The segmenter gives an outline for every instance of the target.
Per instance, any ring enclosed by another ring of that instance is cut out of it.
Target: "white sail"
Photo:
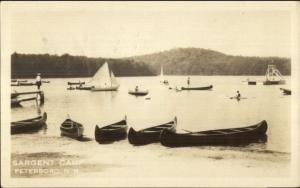
[[[163,70],[163,66],[161,64],[161,68],[160,79],[162,81],[164,81]]]
[[[266,74],[266,80],[277,81],[283,80],[283,78],[281,74],[278,69],[277,69],[275,65],[268,65],[268,68]]]
[[[116,79],[113,72],[111,70],[110,74],[111,72],[110,76],[111,74],[111,86],[119,86],[119,84]]]
[[[89,84],[94,86],[97,87],[102,87],[111,86],[111,81],[109,73],[109,70],[107,62],[105,62],[98,70],[94,75],[90,83]]]

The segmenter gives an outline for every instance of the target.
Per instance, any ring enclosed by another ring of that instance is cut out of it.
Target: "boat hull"
[[[250,143],[262,141],[266,141],[267,121],[262,121],[255,127],[251,126],[242,128],[224,129],[215,130],[198,132],[197,134],[191,133],[176,133],[165,130],[161,133],[161,136],[160,140],[162,145],[170,147],[194,146],[220,145],[224,145],[237,146]],[[221,134],[223,133],[215,134],[210,133],[217,132],[226,132],[227,129],[227,134]],[[246,130],[244,131],[238,131],[240,130]]]
[[[95,132],[95,138],[98,143],[105,143],[117,141],[122,140],[127,138],[127,128],[128,130],[127,124],[126,126],[116,129],[101,129],[97,126],[96,125]]]
[[[25,120],[14,122],[11,123],[11,134],[16,134],[27,133],[36,132],[40,130],[45,127],[46,127],[47,113],[44,112],[43,116],[39,116],[39,117],[26,120]]]
[[[148,91],[136,91],[138,92],[134,91],[129,91],[128,94],[136,96],[146,96],[148,93]]]
[[[91,91],[117,91],[119,87],[120,86],[113,86],[111,87],[93,87],[92,86]]]
[[[276,81],[267,80],[263,82],[263,85],[282,85],[286,84],[285,80],[282,80]]]
[[[201,87],[183,87],[180,89],[185,90],[209,90],[213,88],[213,85],[209,85],[211,86]]]
[[[282,90],[283,94],[286,95],[291,95],[291,90],[286,89],[282,88],[279,89]]]
[[[256,85],[257,84],[256,81],[248,81],[248,85]]]
[[[83,136],[84,129],[82,125],[81,124],[76,122],[69,119],[68,119],[64,121],[60,127],[61,132],[61,136],[65,136],[76,139],[82,138]],[[69,124],[72,123],[72,127],[67,127],[66,124]]]
[[[158,128],[159,126],[154,127],[146,129],[139,131],[135,131],[132,127],[129,129],[128,136],[128,140],[130,144],[138,146],[143,145],[154,143],[160,141],[160,136],[161,132],[165,129],[170,131],[171,132],[175,132],[176,124],[176,120],[173,122],[166,123],[169,124],[173,123],[172,124],[171,126],[163,128]]]

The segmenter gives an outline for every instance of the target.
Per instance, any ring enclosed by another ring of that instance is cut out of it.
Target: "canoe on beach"
[[[18,134],[22,133],[35,132],[39,130],[45,126],[46,124],[47,117],[47,113],[45,111],[42,116],[40,116],[33,118],[19,121],[13,122],[11,122],[11,134]]]
[[[156,142],[159,142],[160,138],[160,135],[163,130],[169,130],[170,132],[174,132],[176,128],[177,123],[177,119],[175,116],[174,120],[170,121],[170,122],[159,125],[141,130],[139,131],[134,130],[132,127],[129,129],[128,138],[129,142],[134,145],[144,145]]]
[[[180,89],[185,90],[209,90],[213,88],[213,85],[208,85],[210,86],[200,87],[183,87]]]
[[[96,141],[100,143],[111,142],[119,140],[124,139],[127,137],[127,128],[128,130],[126,115],[123,120],[117,122],[100,128],[98,127],[100,126],[96,125],[95,130],[95,137]]]
[[[264,138],[268,127],[267,122],[264,120],[257,124],[246,127],[211,130],[198,132],[178,133],[173,132],[166,130],[162,131],[160,141],[162,145],[170,147],[189,146],[193,146],[216,145],[235,145],[251,143],[251,142],[259,140],[260,138]]]
[[[61,132],[61,136],[66,136],[72,138],[78,139],[83,137],[83,133],[84,129],[82,125],[79,123],[74,121],[69,118],[68,118],[61,124],[60,128]]]

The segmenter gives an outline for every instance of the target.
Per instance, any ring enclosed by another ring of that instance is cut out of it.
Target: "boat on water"
[[[67,85],[84,85],[86,83],[84,82],[79,81],[77,82],[67,82]]]
[[[164,85],[168,85],[169,84],[168,80],[167,80],[164,78],[163,67],[161,64],[161,68],[160,77],[161,83],[166,84]]]
[[[11,83],[11,86],[32,86],[37,84],[34,82],[21,82],[17,81],[16,83]]]
[[[172,121],[159,125],[141,130],[139,131],[134,130],[132,127],[130,128],[128,134],[128,138],[129,142],[133,145],[144,145],[152,143],[159,142],[160,140],[160,135],[163,130],[168,130],[171,132],[175,132],[177,123],[177,118],[175,117]]]
[[[149,93],[148,90],[130,90],[129,89],[128,94],[136,96],[145,96]]]
[[[128,129],[126,116],[125,115],[124,119],[115,123],[105,126],[99,128],[98,124],[97,126],[96,124],[95,131],[95,138],[98,143],[103,143],[116,141],[124,139],[127,137],[127,129]]]
[[[13,122],[11,122],[11,134],[16,134],[27,133],[36,132],[40,130],[44,127],[46,126],[47,114],[45,111],[42,116],[40,116],[33,118],[19,121]]]
[[[198,87],[181,87],[181,90],[211,90],[213,87],[213,85],[208,85],[210,86]]]
[[[61,136],[65,136],[76,139],[79,139],[83,137],[83,133],[84,129],[82,125],[82,124],[79,123],[74,121],[69,118],[68,118],[61,124],[60,128],[61,132]]]
[[[291,95],[291,90],[282,88],[279,89],[283,92],[284,95]]]
[[[93,91],[117,91],[119,87],[120,86],[115,77],[113,72],[110,70],[109,69],[108,64],[106,61],[98,70],[94,75],[90,82],[89,82],[87,86],[91,88],[90,90]]]
[[[249,85],[256,85],[258,83],[255,81],[250,81],[249,79],[248,84]]]
[[[286,82],[283,77],[279,71],[276,67],[275,65],[268,65],[267,71],[266,74],[266,78],[264,82],[263,80],[263,85],[284,85]]]
[[[220,129],[197,132],[192,132],[188,131],[188,133],[177,133],[170,131],[166,130],[162,131],[160,141],[162,145],[171,147],[188,146],[193,146],[216,145],[229,145],[231,146],[247,144],[258,141],[261,139],[265,140],[266,136],[266,132],[268,127],[267,122],[264,120],[255,125],[245,127],[237,128]]]
[[[75,90],[76,89],[77,90],[90,90],[94,87],[92,86],[84,86],[80,85],[82,86],[76,86]],[[72,89],[68,89],[70,90],[74,89],[73,88]]]

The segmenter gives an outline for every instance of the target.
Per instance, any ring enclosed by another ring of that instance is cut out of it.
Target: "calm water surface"
[[[178,155],[184,159],[186,152],[192,154],[191,158],[202,152],[208,152],[213,151],[230,153],[231,150],[243,150],[246,159],[248,152],[261,151],[290,153],[290,96],[283,96],[279,87],[290,88],[290,77],[287,77],[287,84],[283,86],[265,86],[261,84],[250,86],[242,81],[249,77],[242,76],[191,76],[191,86],[204,86],[213,84],[213,89],[209,91],[187,91],[177,92],[168,88],[186,86],[186,76],[167,76],[170,86],[165,86],[159,82],[159,77],[126,77],[118,78],[120,85],[118,92],[95,92],[80,90],[67,90],[67,81],[89,81],[85,78],[79,79],[46,79],[52,82],[41,86],[45,94],[45,103],[41,110],[48,113],[47,130],[34,134],[37,138],[49,137],[53,138],[53,146],[62,147],[69,139],[60,138],[60,125],[67,117],[67,113],[74,120],[83,124],[85,129],[84,135],[93,140],[88,142],[80,143],[80,149],[76,148],[78,153],[86,154],[89,152],[104,151],[107,155],[116,151],[126,153],[133,152],[137,157],[139,152],[148,156],[154,153],[158,156]],[[177,130],[182,133],[184,129],[192,131],[249,126],[266,119],[269,126],[267,131],[268,139],[266,143],[251,144],[245,147],[203,147],[183,148],[171,150],[158,144],[152,144],[147,146],[135,147],[131,145],[125,140],[106,145],[100,145],[94,141],[94,131],[95,125],[105,125],[122,119],[127,114],[128,124],[138,130],[169,121],[176,116],[178,120]],[[12,120],[18,120],[36,116],[36,106],[34,102],[24,102],[22,108],[12,108]],[[128,89],[133,89],[137,85],[150,91],[146,97],[136,97],[128,94]],[[247,99],[239,101],[228,99],[235,95],[237,90]],[[34,87],[12,87],[19,92],[37,89]],[[33,135],[18,135],[18,139],[27,140]],[[250,77],[248,78],[262,80],[264,77]],[[75,149],[71,147],[63,150],[70,150]],[[148,96],[151,100],[145,100]]]

